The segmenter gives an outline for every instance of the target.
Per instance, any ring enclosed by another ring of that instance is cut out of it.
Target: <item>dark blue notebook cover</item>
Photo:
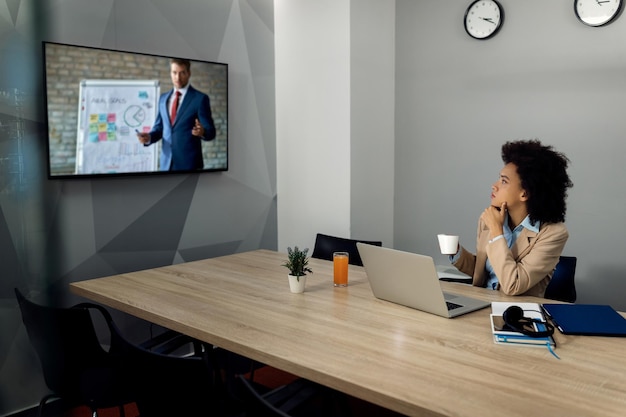
[[[610,305],[578,304],[543,304],[542,306],[555,325],[563,334],[574,335],[607,336],[626,336],[626,319],[619,314]]]

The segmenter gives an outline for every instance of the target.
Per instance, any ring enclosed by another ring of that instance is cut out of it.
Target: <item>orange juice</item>
[[[338,286],[343,287],[347,286],[348,282],[348,270],[349,256],[347,252],[337,252],[333,254],[334,276],[334,286]]]

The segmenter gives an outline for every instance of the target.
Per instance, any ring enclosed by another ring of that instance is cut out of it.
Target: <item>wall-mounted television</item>
[[[47,121],[48,178],[102,177],[111,176],[228,171],[228,64],[197,60],[50,42],[42,42],[45,68],[45,94]],[[179,98],[173,93],[175,85],[181,89]],[[176,106],[176,115],[170,114]]]

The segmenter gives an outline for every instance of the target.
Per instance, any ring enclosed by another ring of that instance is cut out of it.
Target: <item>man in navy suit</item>
[[[162,94],[159,100],[159,109],[155,123],[149,133],[137,133],[139,141],[148,147],[162,139],[160,162],[160,171],[178,170],[185,171],[204,169],[201,140],[209,141],[215,138],[216,132],[212,116],[209,97],[191,86],[189,81],[191,73],[189,60],[181,59],[172,59],[170,63],[170,74],[174,88],[166,93]]]

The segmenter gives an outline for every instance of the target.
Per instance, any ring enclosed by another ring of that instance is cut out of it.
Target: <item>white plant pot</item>
[[[288,275],[290,290],[293,293],[300,293],[304,292],[305,285],[306,281],[306,276],[300,276],[298,280],[298,276]]]

